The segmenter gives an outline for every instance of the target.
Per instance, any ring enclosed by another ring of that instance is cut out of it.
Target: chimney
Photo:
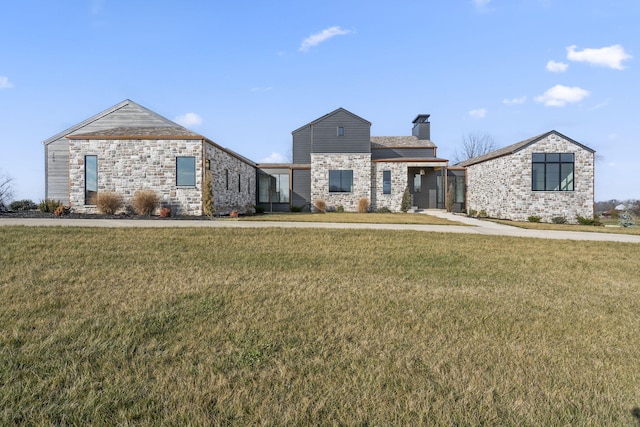
[[[430,140],[430,124],[429,120],[430,114],[420,114],[414,119],[413,124],[414,124],[413,128],[412,135],[416,137],[420,140]]]

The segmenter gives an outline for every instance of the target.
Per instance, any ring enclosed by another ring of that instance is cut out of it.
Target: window
[[[98,189],[97,183],[98,179],[97,170],[97,155],[86,155],[85,158],[85,205],[91,205],[95,204],[94,199],[97,193]]]
[[[455,178],[454,176],[455,182],[455,188],[454,203],[464,203],[465,201],[465,177],[463,176],[456,176]]]
[[[383,171],[383,194],[391,194],[391,171],[387,170]]]
[[[259,174],[259,186],[258,203],[267,203],[271,202],[276,203],[289,203],[289,174],[274,174],[270,175],[264,174]]]
[[[241,174],[238,174],[238,192],[241,192]]]
[[[344,127],[338,127],[337,130],[337,136],[344,136]]]
[[[416,193],[422,192],[421,191],[422,176],[419,174],[414,174],[413,192]]]
[[[225,169],[225,189],[228,190],[229,190],[229,174],[227,169]]]
[[[195,178],[195,157],[176,157],[176,186],[195,186],[196,179]]]
[[[329,170],[329,192],[353,192],[353,170]]]
[[[574,191],[574,153],[534,153],[532,156],[532,191]]]

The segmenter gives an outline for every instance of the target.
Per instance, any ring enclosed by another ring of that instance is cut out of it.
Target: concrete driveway
[[[485,235],[566,240],[597,241],[640,243],[640,235],[615,234],[596,232],[580,232],[525,229],[453,214],[442,211],[428,211],[427,214],[466,224],[468,226],[442,225],[394,224],[325,223],[252,221],[206,220],[176,220],[166,219],[162,220],[98,219],[40,218],[4,218],[0,216],[0,226],[54,226],[124,228],[138,227],[153,228],[166,228],[170,227],[185,228],[301,228],[334,229],[404,230],[423,232],[432,232]]]

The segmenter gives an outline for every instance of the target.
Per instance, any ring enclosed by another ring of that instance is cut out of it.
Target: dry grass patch
[[[362,223],[385,224],[413,224],[436,225],[446,225],[467,226],[465,224],[424,214],[394,213],[344,213],[331,212],[323,214],[303,213],[277,213],[245,217],[240,220],[246,221],[267,221],[290,222],[319,222],[342,223]]]
[[[334,424],[357,425],[633,425],[632,408],[640,406],[640,358],[638,354],[640,246],[622,243],[553,241],[515,238],[357,230],[227,229],[118,229],[1,227],[0,231],[2,276],[0,287],[0,424],[67,425],[99,424],[176,425]]]
[[[541,223],[501,220],[492,220],[491,221],[503,224],[517,227],[527,229],[551,230],[564,231],[595,232],[600,233],[625,234],[636,235],[640,235],[640,226],[634,226],[626,228],[619,227],[588,226],[573,224],[563,224]],[[616,225],[611,222],[610,220],[611,225]]]

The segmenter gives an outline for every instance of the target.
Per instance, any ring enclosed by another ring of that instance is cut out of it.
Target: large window
[[[196,182],[196,178],[195,157],[176,157],[176,186],[195,186]]]
[[[574,191],[574,153],[534,153],[532,156],[532,191]]]
[[[329,192],[353,192],[353,170],[329,170]]]
[[[391,194],[391,171],[387,170],[383,171],[383,194]]]
[[[94,199],[97,193],[98,189],[97,181],[98,183],[97,156],[95,155],[86,155],[85,158],[85,205],[91,205],[95,204]]]
[[[259,186],[258,203],[267,203],[271,202],[276,203],[289,203],[289,174],[274,174],[270,175],[264,174],[259,174]]]

